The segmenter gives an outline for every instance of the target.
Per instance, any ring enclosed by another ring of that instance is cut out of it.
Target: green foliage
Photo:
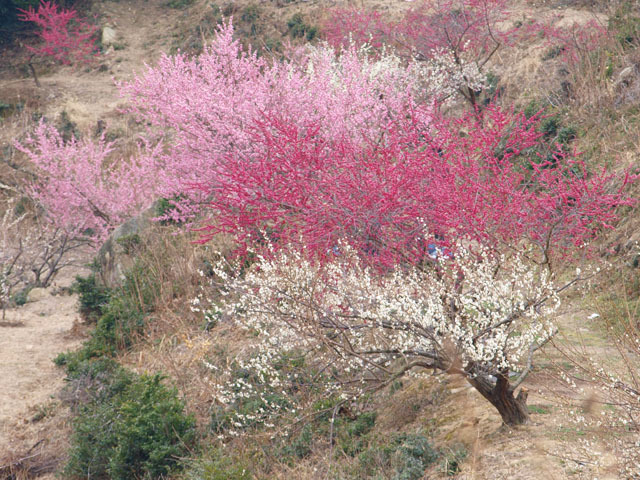
[[[367,433],[372,429],[375,424],[377,413],[375,412],[365,412],[360,415],[352,422],[348,426],[346,430],[350,436],[355,436],[359,437]]]
[[[528,410],[530,413],[539,414],[546,414],[550,413],[550,410],[549,406],[528,405]]]
[[[311,454],[312,450],[313,436],[313,427],[311,423],[304,426],[299,435],[286,445],[283,449],[283,454],[289,456],[297,457],[299,459],[304,458]]]
[[[556,111],[548,112],[549,108],[543,108],[535,101],[531,101],[523,110],[524,115],[529,119],[537,115],[543,117],[537,130],[542,134],[544,142],[526,152],[524,166],[530,170],[533,168],[532,163],[539,164],[544,163],[548,165],[544,168],[554,168],[557,160],[556,155],[559,153],[566,153],[570,151],[572,142],[577,138],[578,131],[574,125],[568,125],[564,123],[561,113]]]
[[[306,38],[307,41],[312,41],[316,37],[318,32],[317,27],[306,24],[303,17],[300,13],[296,13],[289,19],[287,23],[288,31],[289,35],[293,38]]]
[[[185,476],[186,480],[250,480],[254,478],[250,471],[246,461],[240,458],[231,457],[224,449],[218,448],[200,458],[192,463]]]
[[[127,235],[120,237],[116,240],[118,244],[122,246],[125,254],[128,255],[133,255],[136,251],[136,249],[140,246],[141,242],[140,236],[136,233]]]
[[[131,347],[136,336],[140,335],[143,331],[146,319],[153,308],[157,287],[149,272],[145,270],[144,266],[138,261],[131,270],[126,273],[123,286],[115,290],[110,290],[97,286],[94,274],[84,279],[77,277],[75,287],[80,294],[80,309],[82,313],[86,309],[91,319],[97,318],[96,328],[92,332],[90,337],[79,350],[58,355],[54,361],[58,366],[73,364],[94,358],[113,355],[119,350],[123,350]]]
[[[168,7],[176,9],[184,9],[190,6],[194,3],[194,0],[169,0],[166,4]]]
[[[18,201],[15,206],[14,209],[14,213],[15,217],[18,217],[22,215],[27,212],[27,207],[32,201],[29,197],[25,196],[22,196]]]
[[[258,5],[254,4],[250,4],[244,8],[241,14],[240,18],[243,24],[242,31],[248,36],[255,36],[261,31],[261,27],[259,21],[261,17],[262,11]]]
[[[283,47],[282,43],[279,39],[275,38],[267,37],[265,40],[264,48],[269,52],[282,52]]]
[[[630,0],[625,0],[619,4],[613,15],[609,19],[608,29],[612,32],[618,42],[626,49],[634,48],[640,39],[640,15],[637,7],[637,3]]]
[[[542,110],[534,99],[527,104],[523,110],[523,112],[526,118],[529,119],[538,114]]]
[[[184,456],[195,440],[195,419],[184,414],[184,403],[180,401],[176,390],[162,385],[162,375],[139,376],[116,365],[108,359],[81,362],[75,371],[69,375],[70,380],[93,379],[88,383],[93,394],[87,396],[88,401],[77,409],[73,425],[72,444],[69,461],[64,471],[65,478],[88,478],[122,480],[134,478],[157,478],[166,475],[178,466],[178,458]]]
[[[400,434],[394,438],[390,444],[370,448],[359,455],[359,471],[362,477],[370,477],[382,470],[394,469],[393,480],[417,480],[423,477],[427,467],[435,462],[440,456],[438,452],[434,450],[426,437],[420,434]]]
[[[557,116],[551,116],[543,119],[540,125],[540,130],[548,140],[556,136],[560,123]]]
[[[22,306],[26,304],[28,300],[28,295],[31,290],[32,290],[33,286],[26,286],[12,296],[11,300],[14,304],[18,306]]]
[[[499,88],[500,77],[493,72],[489,71],[486,75],[486,82],[484,87],[482,91],[482,102],[485,106],[488,105],[496,99],[502,92],[502,87]]]
[[[261,10],[259,6],[255,4],[251,4],[246,6],[241,15],[241,21],[248,23],[255,23],[259,19],[261,14]]]
[[[69,142],[73,138],[80,138],[80,132],[77,127],[76,123],[72,121],[68,113],[64,109],[60,115],[57,127],[65,143]]]
[[[76,276],[76,278],[72,288],[74,292],[79,294],[80,313],[84,321],[94,323],[103,315],[105,308],[109,302],[110,298],[110,291],[107,287],[97,284],[95,274],[92,274],[87,277]]]
[[[336,423],[336,428],[340,446],[342,451],[349,456],[355,456],[365,450],[368,444],[369,439],[364,437],[373,429],[377,415],[376,412],[366,412],[361,414],[354,419],[339,419]]]
[[[399,462],[394,479],[399,480],[416,480],[422,477],[427,466],[436,461],[439,455],[431,446],[427,438],[419,434],[403,434],[398,437],[395,442],[397,446],[396,451],[399,457]]]
[[[11,116],[17,109],[17,104],[5,103],[0,101],[0,120],[7,117]]]

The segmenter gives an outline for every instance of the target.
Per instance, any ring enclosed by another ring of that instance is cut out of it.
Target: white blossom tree
[[[356,253],[343,245],[335,250],[335,258],[329,262],[313,262],[305,252],[281,250],[268,257],[262,256],[243,274],[232,274],[223,261],[217,265],[216,272],[224,302],[217,312],[256,334],[255,349],[250,357],[238,359],[240,367],[254,372],[256,382],[234,379],[221,391],[220,399],[226,403],[243,396],[263,395],[268,406],[266,392],[283,389],[287,380],[273,362],[285,352],[294,352],[311,360],[330,392],[339,392],[348,399],[382,388],[404,375],[412,373],[444,373],[461,375],[497,409],[506,425],[524,424],[528,418],[527,389],[519,388],[532,367],[532,355],[556,332],[548,316],[561,304],[557,293],[568,286],[555,287],[547,270],[532,268],[521,254],[508,257],[491,254],[487,249],[458,246],[455,257],[437,252],[424,266],[399,266],[382,274],[363,263]]]

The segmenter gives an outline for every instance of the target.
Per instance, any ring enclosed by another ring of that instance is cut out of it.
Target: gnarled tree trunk
[[[472,386],[479,392],[497,409],[505,424],[512,426],[526,424],[529,418],[529,414],[526,402],[527,402],[528,391],[524,388],[521,388],[517,396],[514,395],[515,391],[509,384],[508,371],[498,375],[495,382],[487,375],[468,376],[467,379]]]

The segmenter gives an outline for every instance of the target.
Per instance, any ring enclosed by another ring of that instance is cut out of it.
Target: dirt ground
[[[58,415],[63,409],[58,399],[58,393],[63,385],[64,371],[54,365],[52,360],[60,353],[78,347],[83,337],[78,325],[77,296],[66,293],[76,274],[87,274],[84,268],[70,268],[61,272],[52,286],[38,292],[35,298],[22,307],[7,310],[5,320],[0,322],[0,468],[13,460],[36,454],[51,457],[65,436],[63,415]],[[45,463],[54,461],[48,457]]]

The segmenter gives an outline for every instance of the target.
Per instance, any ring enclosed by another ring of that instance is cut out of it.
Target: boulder
[[[634,82],[637,77],[637,70],[635,66],[630,66],[625,68],[618,74],[617,78],[614,83],[614,88],[618,89],[629,86],[630,84]]]
[[[117,34],[114,28],[109,25],[105,25],[102,30],[101,42],[103,46],[107,47],[113,45],[117,38]]]
[[[134,265],[134,260],[135,246],[140,242],[144,232],[150,228],[153,224],[152,218],[156,217],[156,208],[155,204],[151,208],[127,221],[114,230],[102,246],[99,251],[96,259],[99,267],[99,271],[97,276],[100,283],[109,288],[113,288],[121,285],[125,278],[125,273]]]
[[[29,292],[27,296],[27,301],[30,302],[36,302],[42,300],[50,295],[48,291],[44,288],[32,288]]]

